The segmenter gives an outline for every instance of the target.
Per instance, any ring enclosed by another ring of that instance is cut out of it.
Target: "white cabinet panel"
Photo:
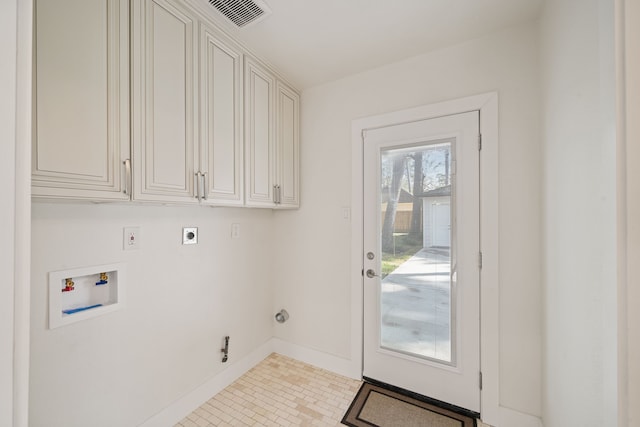
[[[59,0],[54,2],[38,0],[35,9],[36,51],[35,70],[35,129],[32,158],[32,193],[34,197],[57,198],[120,199],[129,199],[123,161],[129,158],[129,84],[128,37],[129,21],[128,0]]]
[[[194,84],[197,84],[196,50],[197,44],[197,22],[190,12],[176,1],[168,0],[146,0],[133,3],[133,77],[132,88],[134,167],[134,199],[141,200],[175,202],[197,202],[194,179],[197,154],[195,140],[197,109]]]
[[[203,203],[222,205],[239,205],[243,204],[242,147],[242,105],[241,101],[242,81],[241,50],[203,23],[201,29],[201,44],[200,61],[201,67],[200,94],[201,98],[200,137],[200,167],[206,183]]]
[[[272,72],[251,58],[247,58],[245,69],[245,118],[246,124],[245,137],[247,161],[245,166],[248,184],[246,202],[247,206],[254,206],[276,208],[295,208],[299,206],[299,95],[291,88],[278,79]]]
[[[299,96],[294,90],[278,81],[277,90],[277,132],[278,186],[278,207],[299,207]]]
[[[246,169],[248,183],[246,204],[250,206],[265,206],[272,207],[274,203],[275,168],[274,123],[274,95],[276,82],[275,77],[248,57],[245,70],[246,79],[245,94],[246,98],[245,112],[247,156]]]

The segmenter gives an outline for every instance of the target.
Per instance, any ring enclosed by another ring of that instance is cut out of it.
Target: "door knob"
[[[377,274],[375,274],[374,270],[370,269],[369,268],[366,272],[366,275],[368,278],[379,277]]]

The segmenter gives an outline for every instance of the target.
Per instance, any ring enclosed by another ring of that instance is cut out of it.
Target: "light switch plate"
[[[234,239],[239,239],[240,237],[240,224],[236,223],[233,223],[231,229],[231,238]]]
[[[351,218],[351,211],[350,207],[342,207],[342,218],[345,220],[350,220]]]

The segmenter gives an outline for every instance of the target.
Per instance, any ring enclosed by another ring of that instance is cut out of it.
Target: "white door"
[[[367,130],[364,134],[364,236],[363,248],[364,284],[364,376],[476,412],[480,410],[479,365],[479,153],[478,149],[479,111]],[[417,195],[437,191],[441,196],[449,198],[450,222],[450,248],[424,248],[422,232],[433,232],[433,227],[422,225],[422,229],[406,231],[394,224],[399,205],[406,204],[406,196],[399,200],[401,190]]]
[[[431,231],[433,237],[432,242],[432,246],[439,247],[450,247],[450,230],[451,228],[450,203],[435,203],[432,208],[432,224],[433,226]]]

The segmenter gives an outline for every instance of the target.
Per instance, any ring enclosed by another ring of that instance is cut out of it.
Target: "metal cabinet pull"
[[[275,205],[281,204],[281,186],[279,185],[273,185],[273,201]]]
[[[195,197],[200,201],[201,199],[201,172],[199,171],[195,173],[194,182]]]
[[[123,162],[125,169],[125,183],[123,191],[124,194],[131,196],[131,187],[132,183],[131,170],[131,164],[130,159],[125,159]]]
[[[202,199],[207,200],[208,194],[208,184],[207,173],[205,172],[201,174],[202,181],[203,183],[203,187],[202,185],[203,190]]]

